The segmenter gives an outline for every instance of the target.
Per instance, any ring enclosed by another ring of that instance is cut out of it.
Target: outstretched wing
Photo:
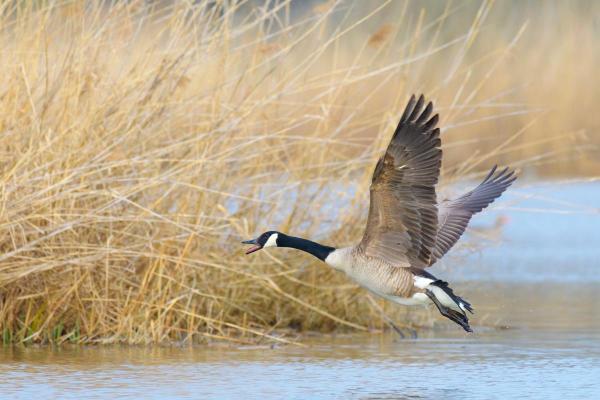
[[[438,181],[442,155],[440,147],[439,130],[436,126],[438,121],[438,114],[430,118],[433,108],[431,101],[424,107],[424,98],[422,94],[416,102],[414,94],[409,101],[385,153],[378,162],[374,172],[370,189],[370,207],[366,229],[359,247],[368,256],[383,259],[394,265],[403,266],[424,267],[430,264],[438,229],[435,185]]]
[[[514,172],[506,168],[496,174],[497,167],[495,165],[485,179],[473,190],[453,200],[445,200],[440,204],[438,217],[439,223],[439,227],[432,258],[430,265],[443,256],[458,240],[465,230],[472,216],[485,208],[503,193],[517,178]]]

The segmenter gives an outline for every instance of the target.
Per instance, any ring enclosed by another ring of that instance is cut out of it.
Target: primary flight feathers
[[[437,114],[429,118],[433,108],[431,101],[424,109],[424,97],[420,96],[417,102],[412,95],[385,153],[378,162],[375,168],[370,189],[370,206],[367,226],[360,246],[367,255],[384,259],[392,263],[407,263],[415,267],[424,267],[430,264],[432,251],[436,238],[438,221],[435,186],[438,181],[442,155],[439,131],[436,127],[438,119]]]

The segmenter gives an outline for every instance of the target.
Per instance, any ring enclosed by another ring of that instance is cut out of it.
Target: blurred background
[[[0,2],[0,295],[0,391],[3,397],[117,398],[252,398],[382,398],[599,398],[600,348],[600,274],[600,162],[599,107],[600,1],[408,1],[285,1],[52,1],[16,0]],[[439,113],[444,155],[438,198],[454,197],[477,185],[494,164],[518,169],[519,179],[493,206],[475,217],[459,244],[430,270],[475,306],[470,336],[432,309],[400,307],[375,297],[309,256],[289,249],[265,250],[247,257],[240,242],[272,229],[342,247],[361,239],[368,208],[368,188],[375,163],[385,148],[409,97],[422,92]],[[152,344],[156,346],[83,346],[79,344]],[[401,327],[401,336],[390,330],[389,320]]]
[[[78,2],[8,1],[0,6],[1,47],[0,108],[0,329],[5,343],[204,343],[224,340],[244,344],[297,342],[303,332],[381,332],[388,329],[385,315],[407,329],[407,335],[434,335],[455,330],[433,310],[407,309],[374,298],[344,277],[294,251],[264,251],[246,258],[239,241],[273,229],[339,246],[355,244],[361,236],[368,207],[368,186],[375,162],[387,144],[409,95],[423,92],[440,113],[444,156],[439,197],[454,196],[478,183],[495,163],[518,169],[520,180],[489,210],[474,219],[466,238],[431,272],[454,282],[457,290],[476,305],[475,330],[551,325],[558,329],[579,325],[598,329],[597,269],[600,190],[598,87],[600,3],[593,1],[550,2],[434,1],[279,1],[121,2]]]

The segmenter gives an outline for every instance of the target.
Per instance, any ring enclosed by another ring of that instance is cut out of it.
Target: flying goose
[[[424,107],[425,101],[422,94],[417,101],[413,94],[407,105],[385,153],[376,164],[370,188],[370,207],[365,231],[360,244],[351,247],[335,248],[275,231],[268,231],[255,238],[241,243],[254,245],[247,250],[246,255],[267,247],[283,247],[294,248],[311,254],[335,269],[343,272],[354,281],[375,294],[396,303],[409,306],[434,304],[442,315],[455,322],[468,332],[472,332],[466,312],[474,313],[470,303],[455,294],[448,284],[425,270],[447,253],[464,232],[472,216],[485,208],[503,193],[516,179],[514,172],[506,168],[498,172],[495,166],[476,188],[453,200],[444,200],[438,205],[435,187],[438,182],[442,156],[440,131],[437,127],[438,115],[431,116],[433,109],[431,101]]]

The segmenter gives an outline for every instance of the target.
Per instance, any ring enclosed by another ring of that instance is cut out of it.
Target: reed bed
[[[509,163],[533,175],[597,175],[598,122],[591,107],[600,104],[593,82],[599,51],[592,15],[598,15],[598,3],[533,3],[449,2],[286,2],[64,2],[14,1],[0,5],[0,41],[2,50],[0,84],[0,328],[4,342],[149,343],[228,341],[237,343],[294,342],[297,331],[385,330],[385,314],[412,329],[433,326],[427,311],[408,310],[373,299],[363,290],[304,255],[287,251],[261,252],[246,258],[239,242],[271,228],[317,238],[338,246],[354,243],[360,236],[368,202],[367,189],[373,164],[385,145],[411,92],[424,92],[441,112],[445,151],[444,184],[461,175],[477,178],[494,162]]]

